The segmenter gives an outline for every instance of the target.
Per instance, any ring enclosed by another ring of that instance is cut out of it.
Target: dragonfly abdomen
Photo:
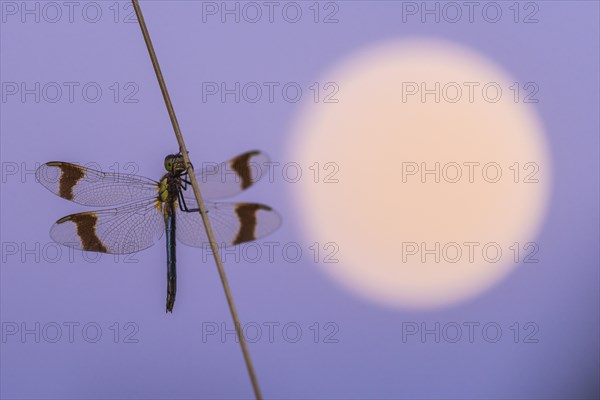
[[[176,207],[175,200],[171,200],[166,203],[164,208],[165,216],[166,238],[167,262],[167,287],[166,310],[168,312],[172,312],[175,301],[177,284],[176,265],[176,220],[174,207]]]
[[[166,193],[162,194],[165,201],[164,213],[166,234],[167,268],[167,287],[166,312],[172,312],[175,302],[177,285],[176,262],[176,211],[179,186],[177,179],[169,174],[165,178],[162,182],[166,188]]]

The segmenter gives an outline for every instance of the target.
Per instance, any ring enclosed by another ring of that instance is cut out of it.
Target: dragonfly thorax
[[[177,199],[180,188],[181,182],[181,176],[177,173],[167,172],[161,179],[159,183],[159,197],[162,202],[169,202]]]

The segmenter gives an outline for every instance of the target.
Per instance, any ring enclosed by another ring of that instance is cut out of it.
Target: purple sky
[[[226,261],[228,275],[248,336],[263,335],[249,345],[265,398],[598,398],[599,394],[599,161],[599,4],[591,1],[521,3],[516,23],[513,2],[499,2],[502,15],[497,23],[485,21],[495,15],[485,2],[475,9],[471,23],[466,6],[458,23],[450,23],[455,11],[440,3],[440,21],[406,13],[422,2],[348,1],[320,3],[318,17],[312,1],[297,3],[303,13],[294,24],[295,4],[276,3],[270,23],[269,10],[263,3],[226,3],[232,9],[239,4],[240,22],[228,13],[221,23],[222,2],[178,1],[143,1],[142,6],[192,159],[218,161],[257,147],[284,164],[291,126],[301,103],[287,102],[278,89],[271,103],[266,88],[258,102],[209,96],[203,101],[203,82],[254,83],[294,83],[303,89],[303,99],[313,95],[309,88],[324,71],[347,55],[379,40],[420,35],[453,40],[487,55],[522,82],[535,81],[540,89],[536,109],[543,121],[551,151],[554,176],[549,212],[538,239],[540,264],[524,264],[494,289],[471,301],[439,311],[420,312],[383,308],[348,293],[328,278],[314,262],[309,243],[301,234],[290,183],[281,179],[260,184],[237,199],[265,202],[283,214],[284,224],[269,240],[280,244],[272,262],[265,254],[258,263]],[[165,315],[165,252],[163,243],[128,258],[103,255],[96,263],[51,243],[47,231],[56,219],[84,208],[47,193],[34,179],[35,164],[59,159],[126,171],[131,161],[139,174],[159,179],[164,156],[178,149],[138,25],[123,22],[132,11],[127,2],[76,3],[71,11],[61,3],[1,1],[0,55],[1,107],[1,311],[0,396],[4,398],[241,398],[253,395],[238,345],[230,333],[222,337],[223,329],[234,329],[213,261],[197,249],[178,247],[179,289],[174,315]],[[492,344],[477,329],[472,344],[465,336],[456,343],[412,336],[403,341],[402,331],[411,322],[441,327],[472,322],[499,324],[504,335]],[[283,258],[280,248],[289,242],[302,247],[303,255],[295,264]],[[257,23],[248,22],[256,16],[256,4],[263,12]],[[519,343],[514,342],[515,321],[519,323]],[[103,332],[93,344],[98,326]],[[97,87],[103,92],[95,103]]]

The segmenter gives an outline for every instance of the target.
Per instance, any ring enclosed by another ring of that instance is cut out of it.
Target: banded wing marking
[[[158,183],[148,178],[136,175],[99,171],[64,162],[49,162],[40,166],[35,173],[38,182],[55,194],[63,198],[82,205],[99,207],[106,206],[112,206],[158,197]]]
[[[231,246],[265,237],[276,230],[281,224],[281,218],[279,214],[268,206],[256,203],[207,203],[206,206],[210,222],[213,229],[217,246]],[[202,219],[198,212],[183,212],[177,208],[176,215],[177,222],[176,229],[176,238],[184,244],[195,247],[203,247],[209,245]]]
[[[67,216],[60,219],[51,227],[50,236],[56,242],[74,249],[114,254],[127,254],[143,250],[151,246],[162,237],[164,230],[164,218],[162,214],[162,205],[158,200],[154,199],[135,203],[112,209],[84,212]]]
[[[207,199],[219,199],[233,196],[250,187],[261,179],[268,175],[269,161],[269,157],[264,153],[256,150],[241,154],[225,162],[216,165],[205,165],[201,170],[196,173],[196,177],[199,184],[199,188],[203,196]],[[195,199],[192,188],[188,186],[187,190],[183,191],[184,196],[188,199]]]

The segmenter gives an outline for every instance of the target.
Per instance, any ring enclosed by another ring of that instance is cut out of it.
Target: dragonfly
[[[57,243],[78,250],[114,254],[129,254],[149,248],[165,235],[167,255],[167,285],[166,312],[173,312],[177,287],[176,256],[176,241],[195,247],[206,247],[209,243],[182,155],[178,153],[167,155],[164,161],[166,172],[159,181],[132,174],[100,171],[66,162],[47,162],[36,169],[36,177],[39,183],[56,195],[82,205],[94,207],[118,207],[72,214],[59,219],[50,229],[50,236]],[[218,165],[208,165],[195,173],[201,194],[206,200],[205,208],[217,243],[220,247],[233,246],[262,238],[276,230],[281,224],[281,216],[269,206],[258,203],[235,203],[211,201],[233,196],[249,188],[267,174],[268,157],[262,152],[256,150],[244,153]]]

